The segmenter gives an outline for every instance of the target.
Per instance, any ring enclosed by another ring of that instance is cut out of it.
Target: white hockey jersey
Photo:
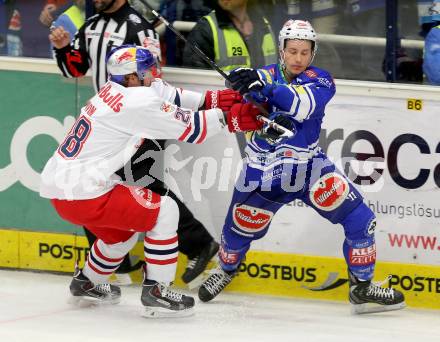
[[[44,198],[69,199],[89,199],[98,197],[110,191],[121,179],[113,173],[127,163],[145,139],[175,139],[191,143],[201,143],[211,136],[221,131],[224,125],[221,121],[223,114],[219,108],[197,111],[204,98],[202,94],[176,88],[157,78],[150,87],[125,87],[113,82],[106,83],[95,96],[90,99],[82,109],[78,118],[63,142],[59,146],[47,163],[41,175],[40,194]]]

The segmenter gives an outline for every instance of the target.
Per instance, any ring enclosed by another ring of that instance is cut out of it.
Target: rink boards
[[[348,292],[348,282],[345,263],[342,258],[277,253],[264,251],[250,251],[245,262],[241,265],[239,274],[228,287],[227,291],[268,295],[295,297],[312,299],[346,301]],[[0,251],[0,267],[72,273],[76,259],[83,265],[88,248],[86,237],[67,234],[29,232],[10,230],[0,230],[0,240],[2,244]],[[440,268],[432,266],[384,262],[378,262],[374,281],[382,281],[390,274],[390,284],[404,292],[407,304],[412,307],[440,309],[440,303],[438,299],[440,291]],[[185,256],[180,255],[176,282],[176,286],[184,286],[180,278],[186,263]],[[143,258],[143,243],[138,242],[131,257]],[[140,271],[134,271],[131,277],[136,281],[140,281],[141,277]]]
[[[404,291],[410,306],[440,309],[438,294],[440,290],[440,229],[440,155],[439,126],[440,88],[408,85],[337,80],[337,94],[328,107],[319,143],[344,172],[358,177],[356,184],[365,195],[366,203],[378,217],[376,240],[379,261],[375,280],[381,280],[391,273],[393,284]],[[1,91],[4,96],[0,113],[5,119],[0,126],[0,228],[0,267],[72,273],[75,258],[83,264],[87,250],[87,242],[78,228],[60,219],[49,202],[38,196],[39,175],[45,163],[74,121],[79,108],[93,91],[85,80],[63,79],[53,61],[0,58],[0,68],[5,81]],[[266,238],[255,242],[238,276],[227,290],[244,292],[332,300],[347,300],[347,278],[341,249],[343,234],[341,228],[328,223],[300,202],[294,201],[277,212]],[[164,163],[168,169],[166,182],[186,203],[218,242],[241,155],[235,136],[227,133],[211,138],[207,144],[199,146],[170,143]],[[195,90],[203,90],[223,87],[223,80],[214,72],[166,68],[165,77],[174,85]],[[134,254],[142,258],[142,244],[138,244]],[[182,256],[179,260],[179,275],[185,260]],[[374,183],[361,184],[374,175]],[[133,277],[141,279],[137,271]]]

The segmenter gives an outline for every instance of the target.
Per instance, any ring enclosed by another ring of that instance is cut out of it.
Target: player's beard
[[[97,3],[95,1],[94,5],[95,9],[97,12],[97,13],[101,13],[106,11],[112,7],[116,0],[112,0],[108,3],[104,2],[104,1]]]

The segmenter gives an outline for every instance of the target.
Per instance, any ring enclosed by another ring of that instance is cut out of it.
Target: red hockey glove
[[[248,131],[252,131],[260,129],[264,125],[257,119],[257,115],[261,114],[259,109],[250,103],[238,103],[233,105],[232,106],[229,112],[226,112],[226,116],[228,125],[228,130],[233,133]]]
[[[229,111],[232,105],[242,102],[243,97],[239,94],[240,93],[230,89],[224,89],[226,90],[212,91],[207,91],[205,94],[205,109],[218,108],[222,109],[224,111]]]

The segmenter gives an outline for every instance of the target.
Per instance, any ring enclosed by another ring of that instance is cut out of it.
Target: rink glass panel
[[[281,28],[287,19],[300,19],[310,21],[318,34],[318,51],[313,64],[330,72],[334,78],[343,79],[377,81],[386,81],[384,66],[386,55],[396,56],[396,81],[404,83],[423,83],[421,65],[423,41],[419,19],[426,11],[423,0],[404,0],[398,1],[396,10],[398,38],[411,40],[416,47],[397,46],[395,51],[386,51],[385,45],[386,39],[386,1],[382,0],[363,1],[329,0],[304,1],[300,0],[268,0],[260,1],[250,0],[248,3],[249,13],[264,15],[270,23],[276,39]],[[183,63],[183,52],[185,44],[181,41],[170,31],[166,31],[160,38],[168,50],[163,51],[168,66],[176,66],[181,67]],[[183,17],[184,10],[177,4],[177,10],[161,13],[172,22],[176,20],[183,21],[192,20],[194,25],[202,14],[202,10],[192,12],[200,14],[197,18]],[[182,28],[181,33],[188,38],[188,28]],[[253,41],[247,41],[248,47]],[[197,3],[195,0],[188,3]]]
[[[287,19],[300,19],[309,20],[321,37],[317,54],[313,65],[329,70],[334,78],[358,80],[385,81],[386,77],[383,68],[386,53],[384,40],[386,36],[386,1],[382,0],[363,1],[329,0],[304,1],[300,0],[268,0],[260,1],[250,0],[248,5],[252,10],[256,9],[269,20],[276,38],[281,27]],[[44,0],[17,0],[13,2],[0,2],[0,55],[9,55],[18,49],[14,46],[8,49],[8,44],[16,44],[18,39],[21,45],[20,56],[30,57],[51,58],[52,53],[48,38],[48,28],[39,23],[39,15],[44,5]],[[425,0],[402,0],[397,2],[398,38],[422,41],[420,19],[426,8]],[[397,46],[397,50],[387,52],[396,56],[397,74],[397,82],[422,83],[421,67],[422,47],[408,48]],[[170,21],[188,21],[194,23],[209,11],[206,3],[201,0],[193,0],[185,3],[176,1],[176,8],[162,13]],[[168,66],[182,66],[182,56],[184,45],[173,33],[167,31],[160,37],[165,48],[163,55]],[[20,26],[13,30],[9,29],[14,10],[20,14]],[[348,42],[336,42],[324,35],[359,37]],[[146,18],[152,19],[139,1],[130,1]],[[363,37],[382,38],[382,42],[367,46]],[[148,1],[152,5],[158,7],[158,1]],[[188,31],[182,30],[182,34],[188,36]]]

